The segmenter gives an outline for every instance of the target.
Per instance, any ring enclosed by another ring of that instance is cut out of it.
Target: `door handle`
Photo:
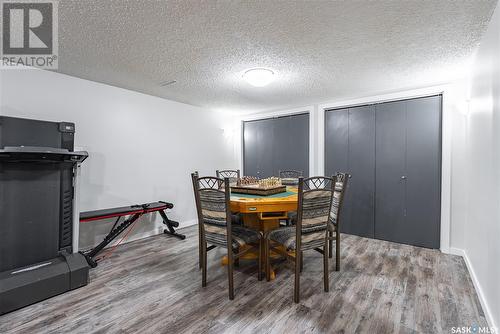
[[[405,175],[401,176],[401,179],[405,180],[406,178],[407,180],[407,176],[403,176]]]

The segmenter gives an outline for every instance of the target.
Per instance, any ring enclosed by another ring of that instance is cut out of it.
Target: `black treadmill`
[[[0,116],[0,315],[87,284],[89,268],[86,259],[73,248],[73,229],[78,227],[78,221],[74,222],[74,176],[76,166],[88,157],[88,152],[74,152],[74,140],[75,124],[66,122],[51,122]]]

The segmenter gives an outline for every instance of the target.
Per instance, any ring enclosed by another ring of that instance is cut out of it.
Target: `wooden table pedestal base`
[[[274,229],[279,228],[279,219],[273,218],[262,218],[259,214],[255,213],[245,213],[247,214],[242,214],[243,218],[243,222],[244,226],[252,229],[261,231],[263,233]],[[258,250],[254,249],[240,257],[241,260],[258,260]],[[281,255],[275,252],[271,252],[270,258],[275,259],[282,257]],[[221,261],[221,265],[224,266],[228,264],[228,257],[224,255]],[[276,275],[273,269],[271,267],[271,272],[270,274],[271,280],[274,280]],[[265,272],[265,258],[261,259],[262,263],[262,267]],[[264,249],[261,250],[264,257],[264,254]],[[253,247],[248,245],[247,245],[243,247]],[[239,249],[240,252],[245,249]]]

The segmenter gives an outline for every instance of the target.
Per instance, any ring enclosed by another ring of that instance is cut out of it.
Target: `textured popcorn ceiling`
[[[216,110],[250,112],[301,106],[334,99],[442,83],[461,74],[488,23],[496,2],[479,0],[457,1],[432,0],[426,1],[254,1],[231,1],[61,0],[59,4],[59,72],[87,79]],[[264,88],[254,88],[240,78],[243,72],[253,67],[267,67],[276,72],[276,81]],[[177,82],[161,88],[160,83],[173,80]]]

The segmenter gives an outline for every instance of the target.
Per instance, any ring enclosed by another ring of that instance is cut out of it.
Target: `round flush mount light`
[[[264,68],[253,68],[255,69],[250,69],[246,71],[243,75],[243,77],[247,82],[253,86],[258,87],[263,87],[271,83],[274,79],[274,72],[268,69]]]

